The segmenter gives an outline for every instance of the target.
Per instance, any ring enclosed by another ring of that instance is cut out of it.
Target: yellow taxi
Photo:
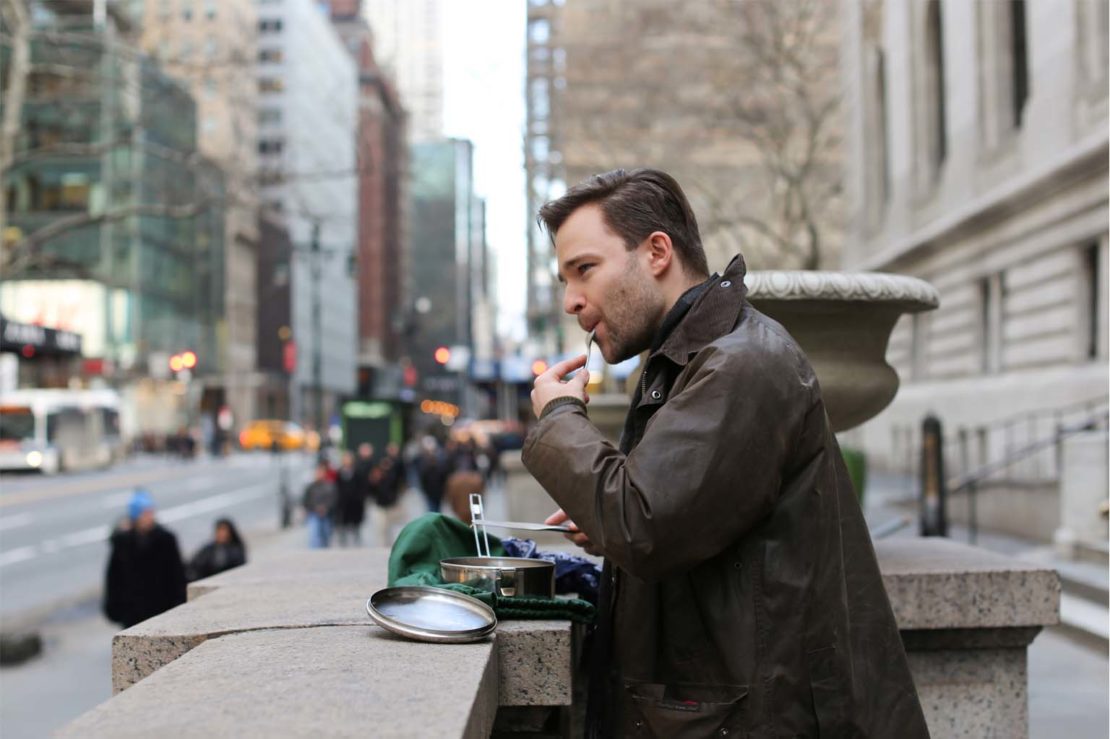
[[[276,442],[280,450],[286,451],[307,449],[314,450],[319,446],[319,436],[314,432],[307,432],[299,425],[293,422],[273,419],[259,419],[247,423],[239,434],[239,446],[245,450],[271,450]]]

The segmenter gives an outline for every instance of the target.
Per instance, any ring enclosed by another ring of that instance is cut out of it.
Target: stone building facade
[[[946,426],[949,471],[957,475],[1051,436],[1058,424],[1078,423],[1105,408],[1108,394],[1107,347],[1107,3],[1096,0],[989,2],[845,0],[843,62],[847,128],[845,188],[852,212],[842,257],[846,268],[904,273],[927,279],[941,294],[939,310],[902,319],[891,338],[888,359],[903,381],[892,407],[849,437],[866,449],[873,464],[913,471],[919,451],[919,427],[925,414],[935,413]],[[1050,489],[1059,463],[1051,447],[1008,468],[1002,476],[1027,488]]]

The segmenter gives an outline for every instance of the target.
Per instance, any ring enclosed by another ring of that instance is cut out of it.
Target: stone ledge
[[[897,538],[876,542],[876,551],[885,586],[900,630],[1004,628],[1053,625],[1059,622],[1060,583],[1057,573],[1051,569],[940,538]]]
[[[415,643],[366,626],[334,626],[330,627],[253,631],[206,641],[137,684],[75,720],[61,731],[63,737],[238,736],[275,736],[486,737],[492,729],[498,698],[498,666],[492,641],[460,645]]]
[[[205,641],[227,635],[271,629],[294,629],[327,626],[360,625],[378,632],[363,608],[368,596],[385,585],[387,549],[350,549],[308,553],[295,551],[268,562],[248,565],[190,585],[190,602],[124,631],[113,637],[113,692],[122,692]],[[500,703],[507,706],[570,705],[572,696],[572,666],[569,657],[573,652],[574,629],[568,621],[501,621],[496,632]]]

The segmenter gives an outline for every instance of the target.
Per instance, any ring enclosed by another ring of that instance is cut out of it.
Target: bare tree
[[[561,140],[557,142],[570,182],[597,171],[618,166],[655,166],[672,172],[685,187],[697,213],[711,261],[719,262],[741,248],[754,266],[814,269],[835,259],[841,232],[836,5],[832,0],[700,0],[680,4],[651,0],[607,4],[608,17],[586,1],[564,6],[566,87],[555,94]]]

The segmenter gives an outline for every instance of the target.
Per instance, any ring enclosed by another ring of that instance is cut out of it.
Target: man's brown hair
[[[538,222],[544,226],[552,238],[570,215],[582,206],[595,203],[600,207],[607,226],[623,239],[630,252],[654,231],[661,231],[669,236],[686,272],[692,276],[706,277],[709,272],[695,216],[682,189],[676,180],[667,173],[654,169],[644,168],[629,171],[618,169],[592,176],[569,189],[562,197],[544,204],[538,212]]]

